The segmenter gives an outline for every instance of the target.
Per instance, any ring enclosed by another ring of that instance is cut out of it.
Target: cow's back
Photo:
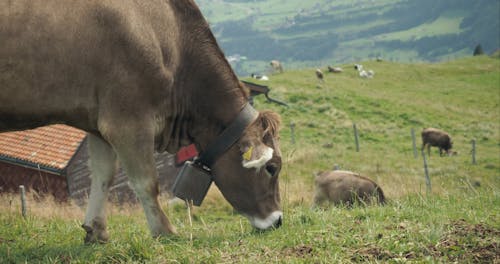
[[[421,133],[423,145],[428,144],[432,146],[438,146],[442,147],[446,149],[451,148],[450,143],[451,143],[451,139],[449,135],[445,132],[441,130],[433,128],[427,128],[421,131],[423,132]]]
[[[346,203],[351,204],[356,200],[369,201],[371,196],[376,196],[380,203],[385,203],[385,197],[380,187],[370,179],[349,171],[328,171],[316,176],[316,180],[315,180],[317,191],[322,193],[329,201],[336,203]]]
[[[171,9],[164,3],[152,1],[142,2],[114,0],[104,1],[24,0],[0,1],[0,38],[2,42],[0,49],[0,131],[29,128],[50,123],[66,123],[88,130],[96,129],[96,125],[99,108],[110,100],[118,100],[133,97],[141,91],[123,91],[118,83],[127,81],[142,82],[158,75],[164,65],[175,63],[178,57],[173,46],[168,44],[176,41],[166,41],[176,37],[175,18]],[[160,87],[144,84],[141,88],[160,89]],[[136,72],[141,72],[143,80],[137,80]],[[155,94],[155,91],[142,91],[145,94]],[[156,34],[160,31],[173,33],[168,34]],[[168,56],[164,56],[164,51],[169,52]]]

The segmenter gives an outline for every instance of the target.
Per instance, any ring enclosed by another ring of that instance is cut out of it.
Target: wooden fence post
[[[416,141],[415,132],[414,128],[411,128],[411,135],[412,139],[413,147],[414,158],[418,158],[418,154],[416,146]]]
[[[20,185],[19,187],[20,189],[21,203],[21,207],[22,215],[25,219],[26,217],[26,204],[25,189],[24,185]]]
[[[355,138],[356,152],[359,152],[359,140],[357,128],[355,123],[353,123],[354,136]]]
[[[291,143],[294,144],[295,144],[295,123],[291,122],[290,124],[291,134]]]
[[[422,154],[424,163],[424,168],[426,183],[427,189],[427,193],[430,193],[431,191],[431,182],[429,174],[427,161],[426,157],[425,152],[426,151],[422,150]]]
[[[471,152],[472,156],[472,164],[474,164],[475,166],[476,162],[476,141],[474,138],[471,142],[472,144],[472,148]]]

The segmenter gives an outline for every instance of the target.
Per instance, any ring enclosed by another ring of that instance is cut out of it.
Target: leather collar
[[[258,111],[253,108],[248,102],[240,112],[236,118],[215,140],[208,144],[207,148],[204,152],[200,153],[200,155],[194,162],[202,166],[204,170],[210,171],[212,166],[215,164],[216,160],[232,146],[242,135],[247,126],[252,123],[256,119],[258,115]]]

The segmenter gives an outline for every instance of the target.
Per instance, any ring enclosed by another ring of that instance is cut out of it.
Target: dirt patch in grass
[[[485,263],[500,263],[500,250],[499,246],[500,236],[500,230],[483,224],[470,224],[463,220],[457,220],[447,225],[448,230],[439,241],[436,245],[430,245],[428,248],[430,254],[436,258],[445,258],[452,261],[462,262]]]
[[[302,244],[294,247],[290,247],[286,248],[283,250],[283,254],[286,256],[290,256],[302,258],[306,258],[312,256],[313,254],[313,247],[309,245],[307,245]]]
[[[423,259],[429,256],[438,261],[462,263],[500,263],[500,230],[482,223],[476,224],[472,224],[468,223],[464,220],[455,220],[444,226],[446,231],[442,235],[436,244],[425,247],[413,247],[401,252],[394,252],[385,248],[379,244],[367,243],[362,248],[356,249],[351,251],[351,261],[356,262],[361,262],[399,260],[416,260]],[[395,227],[402,231],[407,230],[409,224],[403,223]],[[383,235],[379,234],[376,239],[382,239]]]
[[[388,260],[392,259],[396,257],[396,255],[391,252],[387,250],[374,245],[367,245],[366,247],[358,249],[354,251],[351,260],[355,262],[364,262],[372,260]]]

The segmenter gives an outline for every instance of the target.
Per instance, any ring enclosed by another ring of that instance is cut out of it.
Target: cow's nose
[[[282,216],[280,216],[274,224],[273,227],[275,228],[279,228],[282,224]]]
[[[256,217],[249,217],[250,223],[251,221],[252,226],[260,230],[267,230],[271,229],[276,228],[282,225],[282,221],[283,213],[280,211],[274,211],[274,212],[264,219],[263,219]]]

